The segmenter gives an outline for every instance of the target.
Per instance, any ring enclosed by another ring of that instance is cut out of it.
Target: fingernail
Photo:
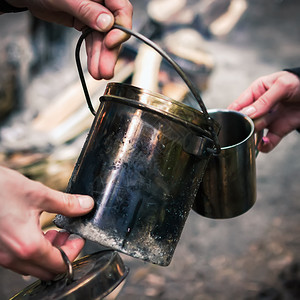
[[[245,108],[240,111],[242,113],[251,117],[256,111],[255,107],[251,106],[249,106]]]
[[[70,234],[70,237],[69,235],[68,240],[83,239],[82,237],[76,234]]]
[[[93,207],[94,203],[93,199],[90,197],[85,197],[81,196],[80,198],[79,196],[79,203],[81,207],[81,208],[85,209],[89,209]]]
[[[104,13],[103,13],[99,15],[96,22],[97,22],[97,25],[101,31],[105,31],[109,30],[113,23],[113,19],[111,15]]]
[[[265,137],[262,138],[262,143],[264,146],[269,144],[270,142],[269,138]]]

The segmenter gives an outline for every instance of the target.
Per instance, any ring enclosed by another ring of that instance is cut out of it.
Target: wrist
[[[24,1],[16,0],[0,0],[0,12],[5,13],[13,13],[20,12],[28,10],[27,7],[24,7]]]

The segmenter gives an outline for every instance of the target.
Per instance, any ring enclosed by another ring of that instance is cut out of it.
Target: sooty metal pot
[[[75,168],[67,190],[71,193],[91,195],[95,201],[95,209],[86,216],[75,218],[57,217],[55,221],[57,225],[91,240],[138,258],[161,265],[169,265],[185,222],[192,206],[209,158],[211,154],[207,149],[213,146],[212,141],[197,134],[192,128],[207,127],[202,113],[180,103],[131,86],[112,82],[107,88],[105,95],[101,97],[101,103],[90,132]]]

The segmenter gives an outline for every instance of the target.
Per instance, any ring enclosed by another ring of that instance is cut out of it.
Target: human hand
[[[82,215],[88,213],[92,208],[94,203],[92,198],[88,196],[74,195],[64,193],[53,190],[40,183],[30,180],[16,171],[11,170],[4,167],[0,167],[0,265],[21,274],[34,276],[44,280],[51,280],[57,273],[62,273],[66,271],[66,266],[57,247],[60,247],[66,254],[71,262],[77,257],[84,245],[84,240],[76,235],[71,235],[67,232],[58,232],[54,230],[50,230],[44,234],[40,227],[40,216],[43,211],[54,213],[59,213],[69,217]]]
[[[34,16],[43,20],[56,23],[77,29],[81,32],[85,27],[89,27],[97,31],[91,33],[86,39],[86,48],[88,59],[88,69],[91,75],[96,79],[110,79],[114,73],[114,69],[118,56],[119,51],[121,44],[129,38],[128,34],[116,29],[110,30],[114,24],[118,24],[130,29],[132,25],[132,6],[129,0],[50,0],[5,0],[12,5],[18,7],[27,7]]]
[[[258,150],[266,153],[271,151],[282,139],[282,138],[295,129],[300,128],[300,81],[299,77],[292,73],[285,71],[275,73],[261,77],[254,81],[228,108],[229,109],[241,111],[253,119],[255,123],[255,127],[257,131],[264,129],[268,129],[267,135],[264,137],[258,147]]]

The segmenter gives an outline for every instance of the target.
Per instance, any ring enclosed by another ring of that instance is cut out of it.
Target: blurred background
[[[300,212],[299,158],[300,136],[294,132],[289,135],[269,154],[259,154],[257,158],[257,202],[249,212],[236,218],[227,220],[215,220],[204,218],[191,211],[170,267],[159,267],[122,255],[125,264],[129,266],[130,272],[117,299],[300,299],[300,232],[299,228]],[[27,13],[4,15],[0,16],[0,163],[17,170],[29,177],[58,190],[65,189],[93,118],[87,107],[79,80],[74,58],[75,46],[80,34],[75,30],[39,21]],[[258,77],[290,67],[298,67],[300,54],[299,16],[300,1],[292,0],[131,0],[134,8],[133,28],[160,44],[180,65],[200,89],[206,108],[225,108]],[[127,82],[156,91],[192,106],[194,102],[186,86],[168,64],[132,37],[123,47],[114,78],[110,81]],[[0,267],[0,299],[7,299],[37,279],[21,276]],[[107,81],[96,82],[86,73],[86,78],[95,107],[104,91]],[[45,231],[52,226],[53,215],[43,214],[41,222]],[[94,253],[100,247],[88,241],[83,253]],[[85,51],[81,50],[82,62],[85,69]]]

